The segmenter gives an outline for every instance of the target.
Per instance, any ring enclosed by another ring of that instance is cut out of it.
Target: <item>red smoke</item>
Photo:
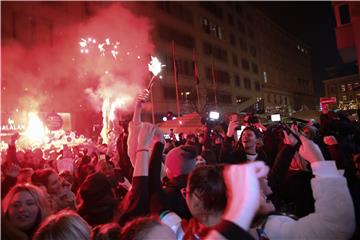
[[[147,69],[147,65],[154,47],[150,37],[151,25],[149,20],[133,14],[118,3],[114,3],[110,6],[97,11],[93,16],[80,22],[68,23],[63,27],[54,29],[53,44],[38,41],[29,48],[18,42],[3,39],[2,46],[2,83],[3,87],[2,102],[8,106],[6,111],[12,111],[16,108],[23,110],[35,110],[47,112],[51,111],[64,112],[79,111],[79,108],[85,108],[90,105],[96,110],[101,111],[102,98],[104,94],[111,98],[116,98],[125,94],[134,97],[148,83],[150,74]],[[112,57],[110,52],[106,52],[106,56],[101,56],[95,47],[89,54],[80,54],[80,38],[94,38],[98,41],[104,42],[107,37],[113,42],[119,41],[119,54],[116,60]],[[68,17],[64,14],[59,16],[49,16],[49,18],[64,18]],[[44,15],[45,9],[39,14]],[[26,9],[26,3],[23,4]]]

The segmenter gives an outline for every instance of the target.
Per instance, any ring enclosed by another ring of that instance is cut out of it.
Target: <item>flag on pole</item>
[[[199,75],[198,68],[197,64],[196,57],[195,49],[193,49],[193,64],[194,76],[194,80],[196,85],[199,85]]]
[[[213,61],[211,65],[212,75],[213,84],[214,96],[215,105],[217,108],[217,91],[216,80],[216,76]]]
[[[172,43],[172,47],[173,63],[174,77],[176,92],[176,105],[177,109],[178,117],[180,116],[180,110],[179,97],[178,80],[178,76],[177,65],[175,57],[175,44],[173,40]]]
[[[193,50],[193,62],[194,74],[194,78],[196,90],[197,100],[197,108],[199,113],[200,111],[201,106],[200,103],[199,84],[199,75],[197,63],[196,58],[196,53],[194,48]]]

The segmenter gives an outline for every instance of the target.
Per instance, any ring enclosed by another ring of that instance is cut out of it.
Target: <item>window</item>
[[[220,18],[223,18],[223,15],[222,8],[219,6],[214,2],[209,2],[209,1],[207,2],[203,1],[205,2],[200,2],[199,5],[203,8],[210,12],[214,15]]]
[[[238,56],[236,54],[232,54],[233,64],[236,66],[238,66]]]
[[[176,91],[174,87],[170,87],[167,86],[163,87],[163,94],[165,99],[168,100],[175,100],[176,98]]]
[[[228,84],[230,84],[230,77],[229,73],[221,70],[216,70],[215,68],[215,79],[217,83]]]
[[[236,42],[235,37],[233,33],[231,33],[230,36],[230,42],[232,46],[236,46]]]
[[[245,33],[245,27],[243,23],[239,20],[238,19],[237,26],[238,24],[238,29],[241,33]]]
[[[206,18],[203,18],[203,28],[204,32],[213,36],[221,40],[223,39],[223,37],[222,28],[218,25],[211,21]]]
[[[228,17],[228,23],[233,26],[234,26],[234,20],[233,16],[229,14]]]
[[[267,75],[267,74],[264,70],[263,75],[264,79],[264,83],[267,83],[268,82]]]
[[[244,58],[242,58],[242,65],[243,69],[248,70],[250,70],[250,65],[248,60]]]
[[[256,49],[254,46],[250,46],[250,47],[249,51],[252,57],[256,57],[257,54]]]
[[[255,34],[253,30],[249,27],[248,30],[248,34],[250,39],[254,40],[255,38]]]
[[[254,23],[254,19],[252,15],[248,14],[247,15],[247,19],[249,23],[253,24]]]
[[[235,7],[237,14],[238,12],[240,16],[241,15],[243,14],[243,9],[241,5],[238,4],[241,4],[237,2],[236,4],[235,2]]]
[[[267,102],[270,103],[271,103],[271,94],[268,94],[267,97]]]
[[[235,86],[240,87],[241,86],[240,79],[239,75],[235,75],[234,78],[234,82]]]
[[[260,91],[260,84],[257,80],[255,83],[255,89],[256,91]]]
[[[219,102],[219,103],[226,104],[232,104],[232,95],[228,93],[219,93],[218,96],[218,98],[217,98]]]
[[[167,12],[170,13],[170,2],[163,1],[159,1],[158,3],[157,1],[157,7],[162,10]]]
[[[343,95],[342,98],[343,101],[347,101],[347,96],[345,95]]]
[[[158,8],[171,15],[174,16],[178,19],[191,24],[193,23],[193,15],[191,11],[185,7],[180,3],[172,2],[160,1],[156,3]]]
[[[225,49],[222,48],[211,44],[207,42],[203,42],[203,51],[204,55],[209,56],[213,56],[213,57],[218,59],[222,61],[227,63],[228,61],[227,53]]]
[[[357,83],[354,83],[353,89],[355,90],[359,90],[360,84],[359,82],[355,82]]]
[[[252,71],[257,74],[259,73],[258,66],[256,63],[252,63]]]
[[[341,92],[346,92],[346,88],[345,84],[341,84],[340,88]]]
[[[347,89],[348,91],[352,91],[353,89],[352,84],[350,83],[347,84]]]
[[[347,24],[350,23],[350,17],[349,8],[348,4],[344,4],[339,6],[340,21],[341,25]]]
[[[211,104],[215,103],[215,96],[213,88],[212,90],[207,90],[206,100],[208,104],[209,103]],[[219,95],[217,93],[217,99],[219,99]]]
[[[285,103],[286,106],[288,103],[288,98],[286,97],[284,97]]]
[[[215,83],[230,84],[230,76],[228,72],[222,70],[214,69],[215,80],[217,82]],[[206,67],[205,72],[205,76],[208,81],[213,81],[212,71],[211,67]]]
[[[209,67],[208,66],[205,70],[205,76],[208,81],[212,81],[212,69]]]
[[[249,78],[245,77],[244,80],[244,87],[247,89],[251,89],[251,80]]]
[[[178,74],[180,74],[188,76],[193,76],[193,65],[192,61],[188,59],[178,58],[176,60],[176,66]],[[165,71],[173,73],[174,71],[174,67],[173,60],[172,56],[166,55],[162,55],[161,58],[163,62],[167,66],[165,69]]]
[[[245,40],[241,38],[240,37],[239,42],[241,50],[245,51],[246,52],[248,48],[247,49],[247,44]]]
[[[160,38],[166,41],[170,42],[174,40],[176,44],[186,48],[191,49],[195,48],[195,42],[194,38],[190,35],[186,33],[181,32],[176,29],[170,27],[162,24],[160,24],[159,27],[160,30],[159,33]]]
[[[213,55],[212,54],[212,45],[206,42],[204,42],[203,45],[203,51],[204,55],[209,56]]]
[[[249,98],[241,96],[236,96],[236,103],[239,104],[240,104],[248,100]]]

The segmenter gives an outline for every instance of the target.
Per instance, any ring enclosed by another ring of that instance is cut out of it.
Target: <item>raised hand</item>
[[[295,146],[298,142],[298,141],[294,135],[292,133],[288,134],[287,133],[284,129],[283,131],[284,137],[284,144],[291,145],[291,146]]]
[[[140,132],[139,130],[138,137],[138,144],[137,148],[140,149],[150,149],[153,139],[157,129],[154,125],[147,122],[143,122],[141,125]]]
[[[10,177],[16,178],[18,176],[20,169],[20,167],[16,164],[13,163],[9,164],[5,171],[5,174]]]
[[[239,122],[236,120],[231,120],[229,123],[229,124],[227,132],[227,137],[232,137],[234,134],[236,127],[240,126]]]
[[[267,176],[269,169],[262,161],[257,161],[252,163],[237,165],[230,165],[225,167],[223,174],[224,174],[224,178],[228,192],[228,203],[223,218],[227,220],[235,223],[240,226],[245,230],[249,229],[251,223],[255,214],[259,207],[260,201],[260,188],[259,179]]]
[[[15,142],[20,138],[20,134],[17,132],[13,134],[10,139],[10,145],[15,145]]]
[[[141,101],[139,102],[144,103],[150,101],[151,92],[147,89],[144,89],[142,93],[138,95],[137,101]]]
[[[334,136],[324,136],[323,140],[325,144],[330,146],[338,144],[337,140],[336,139]]]
[[[300,135],[300,139],[302,143],[299,149],[299,152],[300,156],[306,160],[311,163],[319,161],[324,161],[324,158],[322,153],[320,149],[317,144],[316,144],[311,140],[302,135]]]

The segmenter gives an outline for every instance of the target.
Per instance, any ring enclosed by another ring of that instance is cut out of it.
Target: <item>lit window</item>
[[[211,21],[206,18],[203,18],[203,29],[205,32],[206,33],[214,36],[221,40],[223,39],[223,37],[222,28],[218,25]]]
[[[343,95],[342,98],[343,101],[347,101],[347,96],[345,95]]]
[[[347,89],[348,91],[352,91],[353,88],[351,83],[350,83],[348,84],[347,85]]]
[[[248,100],[249,98],[241,96],[236,96],[236,103],[239,104],[240,104]]]
[[[267,74],[264,70],[263,74],[264,78],[264,83],[267,83]]]
[[[345,84],[341,84],[340,89],[341,87],[341,92],[345,92],[346,91],[346,87]]]

